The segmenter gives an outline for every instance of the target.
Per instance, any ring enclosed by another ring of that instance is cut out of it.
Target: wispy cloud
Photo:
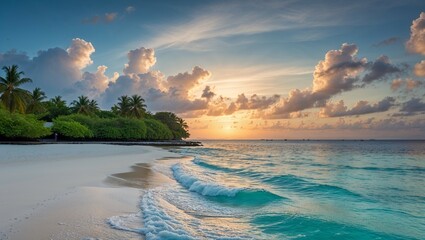
[[[88,18],[83,19],[82,22],[82,23],[87,24],[93,24],[104,23],[108,23],[112,22],[117,19],[118,13],[114,12],[110,12],[112,13],[105,13],[105,14],[100,16],[98,15],[93,16]]]
[[[373,45],[374,47],[378,47],[391,45],[396,43],[400,41],[400,38],[398,37],[390,37],[390,38],[380,41],[380,42]]]
[[[125,9],[127,13],[130,13],[135,11],[136,10],[135,7],[131,6],[127,6],[129,7],[125,7],[127,8]]]
[[[242,35],[250,35],[268,32],[296,29],[309,29],[319,27],[323,27],[336,26],[349,23],[345,16],[347,12],[358,6],[351,4],[337,5],[332,9],[326,9],[320,4],[310,4],[307,6],[294,1],[279,1],[255,2],[247,1],[242,4],[231,4],[208,6],[208,8],[198,10],[188,21],[179,23],[174,25],[154,26],[153,29],[159,33],[148,42],[147,46],[158,49],[171,47],[180,48],[198,41]],[[356,20],[350,19],[350,24],[356,24]]]

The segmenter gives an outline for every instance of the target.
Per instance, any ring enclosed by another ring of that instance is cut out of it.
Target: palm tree
[[[189,127],[185,120],[181,118],[178,117],[177,119],[180,125],[183,129],[187,130]]]
[[[43,118],[43,120],[50,121],[55,118],[61,115],[66,115],[70,114],[70,110],[68,106],[67,105],[65,100],[63,100],[61,96],[54,96],[56,97],[50,99],[49,101],[45,102],[45,106],[47,109],[49,113],[48,115]]]
[[[29,113],[38,114],[42,113],[46,111],[46,109],[42,101],[47,98],[44,92],[39,88],[35,88],[32,93],[27,106],[26,112]]]
[[[33,81],[29,78],[21,78],[21,75],[24,75],[24,72],[18,70],[18,65],[13,65],[8,67],[4,66],[2,69],[6,72],[6,78],[0,77],[0,93],[1,94],[0,100],[4,106],[9,112],[13,112],[17,111],[22,113],[25,112],[26,107],[27,103],[30,98],[31,94],[29,91],[19,88],[20,85],[27,83],[31,83]]]
[[[97,110],[98,112],[99,108],[97,103],[95,100],[91,100],[86,96],[79,96],[77,100],[74,100],[71,104],[71,110],[75,113],[83,114],[85,115],[89,115],[94,114]]]
[[[112,109],[113,112],[121,116],[125,117],[129,116],[130,112],[130,98],[127,96],[125,95],[118,98],[118,103],[113,106]]]
[[[60,108],[64,106],[66,106],[66,101],[61,98],[63,97],[59,96],[55,96],[54,98],[50,99],[50,102],[57,107]]]
[[[132,95],[130,99],[130,111],[129,113],[130,117],[134,117],[139,119],[142,118],[146,111],[146,106],[144,103],[145,101],[141,96],[137,95]]]

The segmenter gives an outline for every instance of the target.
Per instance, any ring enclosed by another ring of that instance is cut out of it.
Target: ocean
[[[113,217],[108,220],[112,227],[121,230],[138,232],[148,239],[386,239],[425,239],[425,141],[203,141],[204,147],[183,147],[171,150],[185,157],[158,160],[152,168],[156,171],[169,177],[172,181],[162,186],[144,190],[140,203],[140,213]],[[144,227],[140,229],[132,228],[136,222],[142,222]]]

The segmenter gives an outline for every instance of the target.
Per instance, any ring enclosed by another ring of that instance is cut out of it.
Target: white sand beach
[[[159,175],[149,169],[149,164],[158,159],[166,157],[178,156],[160,148],[144,146],[122,146],[93,144],[59,145],[0,145],[0,239],[97,239],[142,239],[141,235],[136,233],[116,231],[109,226],[106,220],[110,217],[123,214],[135,214],[139,212],[139,198],[144,188],[154,186],[168,180],[165,176]]]

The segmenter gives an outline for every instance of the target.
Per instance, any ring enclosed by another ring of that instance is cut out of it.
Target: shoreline
[[[0,141],[0,145],[33,145],[56,144],[108,144],[112,145],[135,146],[202,146],[202,143],[198,141],[184,141],[180,140],[172,141],[145,141],[141,142],[137,141],[84,141],[48,141],[42,140],[40,141]]]
[[[145,189],[164,183],[167,179],[154,173],[150,168],[157,160],[169,157],[179,157],[179,155],[160,148],[147,146],[107,146],[102,144],[73,146],[58,143],[53,145],[0,145],[0,149],[18,157],[12,159],[7,156],[0,157],[0,191],[9,193],[1,197],[0,216],[0,239],[10,240],[19,239],[143,239],[143,235],[138,233],[124,232],[114,229],[107,223],[109,217],[140,213],[139,201]]]

